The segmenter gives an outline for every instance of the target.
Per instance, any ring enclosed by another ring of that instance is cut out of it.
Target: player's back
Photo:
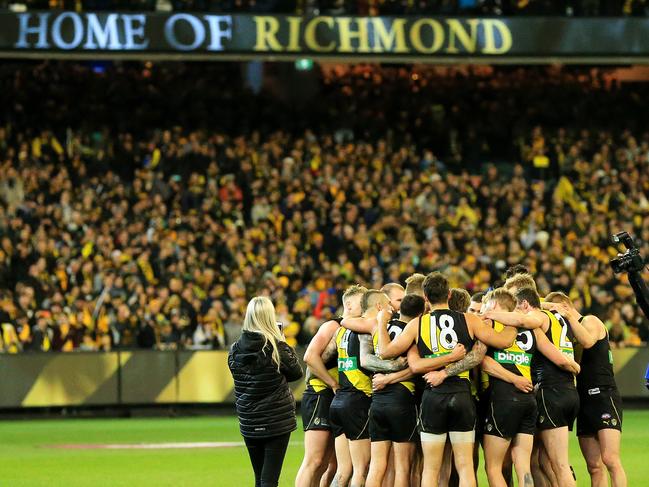
[[[462,344],[467,351],[471,349],[475,341],[471,336],[469,332],[465,314],[447,309],[436,309],[431,312],[423,315],[419,322],[419,335],[417,345],[421,357],[428,358],[439,357],[450,353],[458,344]],[[434,389],[440,392],[455,392],[470,390],[470,382],[469,371],[465,371],[456,376],[449,377],[439,386]]]

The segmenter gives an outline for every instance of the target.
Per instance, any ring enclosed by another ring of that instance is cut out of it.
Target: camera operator
[[[649,319],[649,288],[643,279],[641,273],[645,268],[644,260],[634,242],[632,237],[626,232],[620,232],[612,236],[612,241],[616,244],[623,244],[627,250],[610,261],[611,269],[617,274],[625,272],[628,273],[629,282],[635,294],[637,302],[646,317]]]
[[[640,273],[645,269],[644,260],[634,242],[632,237],[626,232],[620,232],[612,236],[613,242],[617,244],[622,243],[627,250],[609,262],[615,274],[627,272],[630,284],[635,294],[637,302],[646,317],[649,319],[649,288]],[[649,390],[649,365],[645,377],[645,384]]]

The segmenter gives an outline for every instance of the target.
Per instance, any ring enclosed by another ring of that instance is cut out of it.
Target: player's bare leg
[[[329,458],[327,464],[327,468],[323,475],[321,476],[319,484],[316,484],[316,487],[329,487],[335,476],[337,468],[337,464],[336,457],[334,440],[332,435],[330,438],[330,444],[331,446],[329,450],[330,452]]]
[[[383,478],[382,487],[394,487],[394,470],[395,466],[394,453],[394,448],[390,448],[388,459],[387,468],[385,474]]]
[[[599,442],[595,436],[579,436],[579,442],[580,448],[586,462],[587,467],[591,480],[591,487],[608,487],[608,481],[606,468],[602,460]]]
[[[474,430],[463,432],[450,432],[449,435],[453,451],[454,463],[459,476],[459,487],[476,487],[476,478],[473,463],[473,452],[475,437]]]
[[[411,469],[410,476],[410,483],[409,485],[417,487],[421,485],[422,481],[423,463],[423,453],[421,444],[421,440],[415,442],[414,453]]]
[[[415,451],[415,444],[411,442],[405,442],[401,443],[393,443],[392,451],[394,452],[394,487],[408,487],[410,484],[410,472],[413,458]]]
[[[439,487],[450,487],[449,484],[452,471],[453,467],[453,452],[450,440],[447,439],[444,450],[442,462],[440,470]]]
[[[367,477],[366,487],[381,487],[388,467],[391,443],[390,441],[375,441],[371,443],[371,457],[368,476]]]
[[[369,439],[364,439],[358,440],[349,441],[349,450],[353,467],[353,472],[350,487],[361,487],[365,485],[370,459],[371,447]]]
[[[548,478],[540,464],[541,450],[541,444],[540,439],[537,439],[534,444],[532,452],[531,463],[531,469],[535,487],[552,487],[552,483]]]
[[[437,434],[421,433],[422,440],[423,460],[423,468],[421,480],[421,487],[438,487],[438,484],[443,457],[447,434]]]
[[[324,430],[309,430],[305,432],[304,441],[304,447],[305,449],[304,458],[295,480],[295,487],[315,487],[319,485],[320,479],[326,470],[328,465],[331,452],[333,448],[330,431]]]
[[[483,439],[485,454],[485,467],[490,487],[507,487],[507,483],[503,475],[503,468],[504,460],[509,450],[510,440],[492,435],[484,435]]]
[[[519,434],[514,437],[511,446],[511,457],[515,467],[518,480],[518,485],[521,487],[533,487],[534,484],[531,472],[531,457],[534,440],[534,436],[530,434]]]
[[[540,431],[540,436],[542,440],[553,470],[557,478],[558,484],[562,487],[575,487],[575,481],[570,467],[569,458],[569,435],[568,426]]]
[[[352,476],[353,468],[348,441],[346,436],[343,434],[335,438],[335,449],[337,464],[336,473],[330,487],[347,487]]]
[[[613,487],[626,487],[627,483],[626,475],[620,459],[620,452],[621,432],[617,430],[607,428],[599,431],[598,436],[600,447],[602,460],[610,475]]]

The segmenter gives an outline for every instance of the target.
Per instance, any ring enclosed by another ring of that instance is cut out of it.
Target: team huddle
[[[296,487],[475,486],[479,444],[483,446],[489,486],[498,487],[513,485],[514,476],[520,486],[575,486],[575,477],[569,459],[569,433],[577,419],[577,436],[594,487],[607,486],[609,474],[614,487],[627,485],[619,454],[622,423],[622,408],[614,377],[607,329],[595,315],[582,316],[567,295],[555,291],[540,299],[533,277],[520,265],[508,271],[503,287],[470,296],[464,289],[450,289],[448,281],[441,273],[415,274],[406,280],[406,289],[394,282],[377,291],[354,285],[343,294],[343,315],[322,325],[306,350],[307,384],[302,401],[302,415],[305,434],[305,456],[295,482]]]

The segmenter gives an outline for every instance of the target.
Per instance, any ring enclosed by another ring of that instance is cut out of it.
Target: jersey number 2
[[[560,347],[563,349],[568,349],[566,348],[572,349],[573,345],[571,341],[567,336],[568,332],[568,324],[565,320],[563,316],[555,312],[555,316],[561,325],[562,329],[560,337]]]

